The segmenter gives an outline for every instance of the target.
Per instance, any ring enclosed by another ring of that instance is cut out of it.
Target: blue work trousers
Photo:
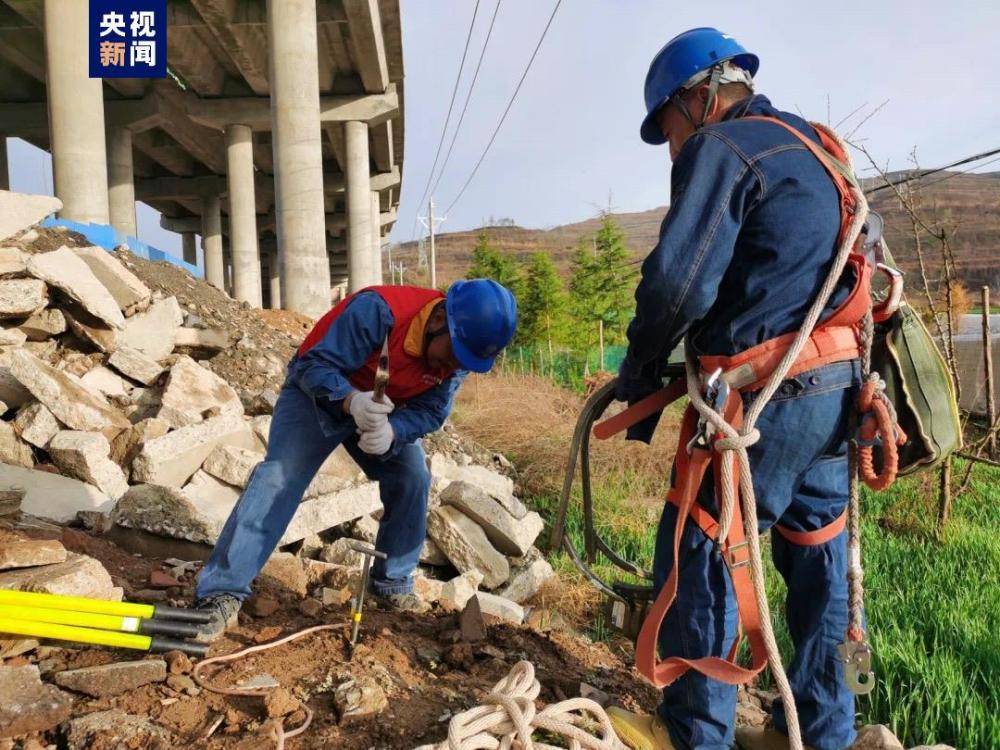
[[[816,530],[838,519],[848,503],[847,436],[849,414],[857,394],[859,367],[857,361],[837,363],[806,372],[784,382],[756,423],[762,437],[749,451],[761,533],[777,523],[796,531]],[[795,649],[794,659],[785,665],[796,703],[804,743],[818,750],[839,750],[850,746],[855,739],[853,694],[846,687],[836,647],[844,641],[848,622],[847,531],[819,546],[796,546],[777,533],[770,535],[774,563],[787,584],[786,617]],[[661,655],[691,658],[727,655],[737,632],[737,609],[730,575],[715,544],[689,519],[682,532],[678,597],[664,620],[659,639]],[[677,750],[728,750],[733,744],[737,688],[690,671],[665,689],[659,710]],[[654,583],[659,591],[672,569],[676,506],[667,502],[659,525],[654,564]],[[700,492],[699,503],[718,517],[711,470]],[[780,700],[774,707],[774,722],[779,731],[788,731]]]
[[[331,414],[317,406],[310,397],[290,381],[285,383],[274,410],[265,460],[256,467],[247,486],[230,515],[208,561],[198,578],[197,593],[198,598],[224,593],[243,599],[251,594],[250,585],[276,547],[300,503],[305,490],[325,460],[341,443],[370,479],[378,481],[383,509],[375,546],[388,557],[373,563],[371,588],[377,594],[409,593],[413,586],[410,575],[416,567],[426,532],[426,515],[430,476],[420,441],[404,445],[388,459],[367,455],[359,448],[355,422],[349,415]]]

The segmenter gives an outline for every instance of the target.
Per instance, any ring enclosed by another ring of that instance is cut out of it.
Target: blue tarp
[[[130,251],[140,257],[154,261],[165,261],[189,271],[194,277],[203,278],[202,271],[196,266],[186,262],[179,258],[140,241],[134,237],[122,235],[109,225],[82,223],[49,217],[41,222],[42,227],[63,227],[81,234],[96,245],[112,251],[121,244],[127,245]]]

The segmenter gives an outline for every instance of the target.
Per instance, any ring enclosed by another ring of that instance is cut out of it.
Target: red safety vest
[[[389,366],[390,378],[385,392],[395,405],[399,405],[439,384],[451,375],[452,371],[435,371],[428,367],[422,356],[414,356],[406,352],[404,344],[412,322],[428,304],[436,300],[444,300],[444,295],[440,291],[410,286],[373,286],[358,291],[342,300],[319,320],[299,347],[297,354],[301,357],[322,340],[330,326],[357,295],[363,292],[373,292],[379,295],[388,305],[395,322],[389,334]],[[348,375],[349,382],[359,391],[372,391],[374,380],[381,348],[379,346],[360,369]]]

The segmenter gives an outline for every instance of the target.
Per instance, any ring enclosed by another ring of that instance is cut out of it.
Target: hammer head
[[[387,559],[387,554],[378,551],[369,545],[359,541],[353,540],[348,545],[351,549],[367,556],[384,560]]]

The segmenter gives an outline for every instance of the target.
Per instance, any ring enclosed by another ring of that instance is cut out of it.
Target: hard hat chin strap
[[[683,99],[683,95],[695,86],[700,85],[701,81],[680,90],[669,99],[677,107],[696,130],[704,126],[714,103],[716,101],[719,87],[724,74],[724,65],[720,63],[712,67],[707,77],[709,86],[707,99],[706,99],[700,121],[696,123],[687,105]]]

